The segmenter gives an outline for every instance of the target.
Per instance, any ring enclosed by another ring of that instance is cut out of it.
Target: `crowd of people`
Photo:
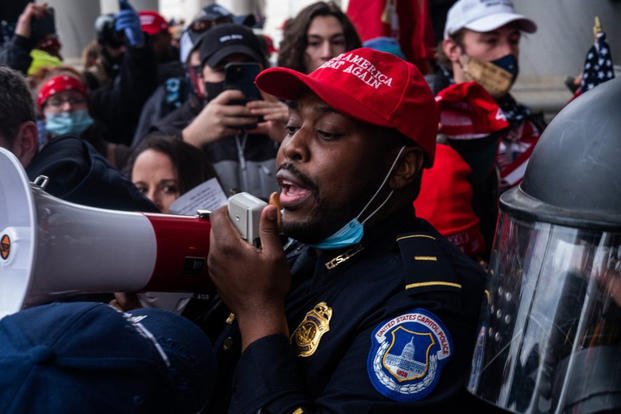
[[[0,319],[0,383],[0,412],[152,412],[259,413],[450,412],[456,407],[475,412],[494,411],[465,390],[487,281],[485,266],[490,255],[500,193],[519,184],[530,156],[546,125],[542,117],[516,101],[509,92],[518,74],[520,36],[538,30],[534,21],[515,12],[510,1],[459,0],[449,9],[435,58],[419,68],[408,59],[397,39],[389,36],[361,40],[358,28],[335,3],[319,1],[306,7],[286,22],[275,61],[270,54],[268,38],[253,31],[256,19],[235,15],[217,3],[205,7],[175,39],[165,18],[155,11],[138,11],[126,0],[119,0],[120,12],[101,16],[94,23],[96,38],[85,50],[81,69],[64,65],[58,35],[31,30],[50,12],[46,4],[28,3],[0,54],[0,146],[15,154],[32,180],[41,175],[49,177],[46,192],[73,203],[116,210],[169,213],[173,201],[214,176],[227,196],[244,191],[266,201],[277,191],[278,205],[270,204],[260,214],[260,249],[242,240],[224,207],[212,213],[208,270],[218,293],[196,294],[178,314],[151,308],[131,292],[117,292],[111,306],[98,302],[55,303],[25,310]],[[234,70],[256,70],[257,99],[248,100],[251,89],[232,88],[228,74]]]

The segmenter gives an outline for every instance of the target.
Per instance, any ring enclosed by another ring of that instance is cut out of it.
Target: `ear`
[[[397,190],[405,187],[415,180],[422,171],[424,156],[422,150],[416,147],[407,147],[404,152],[393,174],[390,179],[389,184],[391,189]]]
[[[449,38],[442,41],[442,48],[445,55],[450,61],[454,63],[458,63],[460,57],[463,53],[461,46],[456,43],[453,39]]]
[[[19,126],[13,146],[12,151],[20,161],[24,168],[28,166],[38,151],[38,131],[36,125],[33,121],[26,121]]]

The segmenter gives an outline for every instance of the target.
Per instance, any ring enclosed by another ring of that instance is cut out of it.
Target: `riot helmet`
[[[621,79],[613,79],[582,95],[566,106],[547,127],[534,150],[521,184],[503,194],[500,199],[500,212],[489,266],[490,276],[486,292],[488,300],[483,306],[468,388],[475,395],[501,408],[515,412],[549,413],[554,412],[621,412],[621,177],[618,167],[621,156],[621,119],[615,113],[621,102]]]

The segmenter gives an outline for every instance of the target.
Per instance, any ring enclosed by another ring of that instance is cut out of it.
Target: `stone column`
[[[137,10],[150,10],[159,11],[159,1],[157,0],[130,0],[130,4]]]
[[[220,4],[235,14],[247,14],[254,13],[256,8],[255,3],[257,2],[254,0],[221,0],[216,3]]]
[[[93,1],[69,0],[47,0],[48,5],[55,9],[55,18],[57,31],[62,45],[61,53],[68,64],[74,64],[78,63],[83,48],[91,41],[95,39],[94,21],[100,14],[100,7],[99,2]]]
[[[159,0],[129,0],[130,4],[137,10],[152,10],[159,11]],[[116,13],[119,9],[118,4],[118,0],[100,0],[101,7],[102,13]]]
[[[160,0],[159,4],[161,13],[168,19],[172,18],[185,20],[187,25],[206,3],[204,0]]]

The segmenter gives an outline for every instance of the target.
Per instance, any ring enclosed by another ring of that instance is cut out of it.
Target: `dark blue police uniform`
[[[474,403],[465,390],[485,281],[484,271],[436,232],[427,222],[415,218],[411,208],[406,208],[366,233],[360,245],[341,251],[319,251],[302,245],[290,254],[293,283],[285,304],[291,336],[273,335],[255,341],[239,356],[239,334],[235,322],[229,316],[226,329],[216,342],[220,363],[218,400],[209,412],[228,411],[232,413],[298,413],[321,412],[344,413],[381,412],[391,413],[410,412],[416,407],[423,412],[445,412],[456,405]]]

